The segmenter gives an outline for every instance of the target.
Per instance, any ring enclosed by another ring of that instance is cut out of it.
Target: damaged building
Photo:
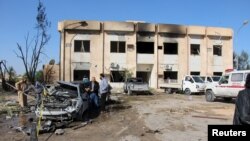
[[[168,24],[157,24],[141,22],[119,22],[79,21],[70,21],[59,22],[58,27],[60,34],[60,68],[59,79],[63,81],[77,81],[82,80],[83,76],[91,77],[94,76],[99,77],[99,73],[104,73],[109,79],[113,87],[122,87],[124,80],[124,74],[129,71],[134,77],[141,77],[144,81],[148,82],[150,87],[157,88],[159,84],[164,83],[168,78],[172,82],[180,83],[183,76],[188,74],[195,75],[222,75],[226,69],[233,68],[233,31],[229,28],[178,25]]]

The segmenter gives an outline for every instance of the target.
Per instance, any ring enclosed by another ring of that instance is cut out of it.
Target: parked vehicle
[[[205,84],[211,83],[216,84],[218,84],[219,80],[220,80],[221,76],[201,76],[201,77]]]
[[[166,90],[164,91],[168,94],[175,92],[184,92],[184,94],[190,95],[192,93],[203,93],[205,89],[205,84],[203,80],[202,80],[200,76],[190,75],[186,75],[183,79],[181,84],[179,83],[168,83],[160,84],[160,88]]]
[[[224,100],[230,100],[233,98],[237,97],[239,91],[244,89],[245,82],[247,74],[249,74],[250,72],[250,70],[245,70],[243,71],[235,71],[229,72],[222,76],[219,81],[218,84],[214,85],[211,84],[207,85],[205,92],[206,97],[206,101],[212,102],[213,101],[217,98],[224,98]]]
[[[148,83],[144,82],[143,82],[142,78],[128,78],[124,83],[123,90],[124,88],[124,92],[129,94],[130,96],[133,93],[143,92],[147,92],[148,94],[149,90],[149,86]]]

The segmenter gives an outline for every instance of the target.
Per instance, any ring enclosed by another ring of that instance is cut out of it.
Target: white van
[[[199,77],[201,76],[189,75],[187,75],[183,78],[182,83],[168,83],[160,84],[160,88],[166,90],[164,91],[168,94],[175,92],[183,92],[185,94],[190,95],[192,93],[204,93],[205,88],[205,84],[203,80]]]
[[[206,100],[210,102],[214,101],[216,98],[221,97],[228,101],[232,99],[233,98],[237,97],[239,91],[244,89],[246,87],[244,87],[247,74],[249,74],[250,72],[250,70],[244,70],[240,71],[235,71],[229,72],[222,76],[219,81],[218,84],[209,84],[206,86],[205,93]]]
[[[210,83],[217,84],[218,84],[219,80],[220,80],[221,76],[201,76],[202,79],[206,85]]]

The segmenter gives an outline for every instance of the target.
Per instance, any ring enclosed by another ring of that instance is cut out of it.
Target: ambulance
[[[222,98],[227,101],[229,101],[233,98],[236,98],[239,92],[245,88],[244,85],[245,85],[246,77],[250,72],[250,70],[242,70],[240,71],[232,70],[230,71],[226,71],[226,72],[220,79],[218,83],[219,84],[208,84],[205,89],[205,95],[206,101],[211,102],[212,102],[217,98]]]

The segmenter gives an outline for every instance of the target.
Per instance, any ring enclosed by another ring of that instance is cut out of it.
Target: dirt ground
[[[93,123],[81,128],[74,130],[71,128],[65,128],[65,133],[62,135],[57,135],[48,133],[39,135],[39,141],[49,140],[52,141],[80,141],[84,140],[93,141],[157,141],[203,141],[207,141],[207,124],[232,124],[232,120],[234,111],[234,103],[232,102],[227,103],[222,101],[220,101],[209,103],[205,101],[204,95],[194,95],[188,96],[181,94],[174,94],[168,95],[161,92],[156,92],[152,95],[127,96],[123,94],[117,94],[112,97],[115,100],[120,102],[109,106],[108,112],[102,114],[94,120],[93,118]],[[10,119],[6,119],[6,114],[0,114],[0,140],[6,141],[7,140],[20,141],[25,140],[29,140],[29,136],[25,135],[10,128],[10,126],[17,126],[25,124],[28,117],[27,114],[19,114]],[[5,101],[9,97],[13,99],[13,95],[11,96],[5,96]],[[73,124],[80,124],[78,121]]]

